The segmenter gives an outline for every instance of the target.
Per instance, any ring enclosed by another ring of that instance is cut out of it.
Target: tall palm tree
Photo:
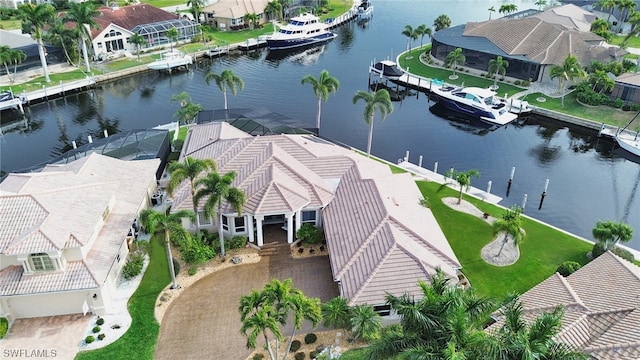
[[[266,348],[271,360],[279,359],[274,352],[269,339],[271,334],[275,339],[277,344],[283,337],[279,324],[275,317],[271,315],[277,311],[272,306],[264,304],[260,306],[257,310],[249,314],[243,314],[244,319],[242,320],[241,333],[247,336],[247,348],[255,349],[257,345],[256,341],[258,336],[262,335],[264,339]]]
[[[17,65],[26,59],[27,55],[22,50],[16,49],[12,49],[8,46],[4,45],[0,45],[0,62],[4,65],[7,76],[10,82],[13,84],[14,80],[11,76],[8,66],[10,64],[14,64],[14,75],[17,70]]]
[[[182,227],[182,218],[187,218],[192,220],[196,217],[193,212],[186,210],[178,211],[174,213],[170,213],[170,208],[167,208],[164,212],[151,209],[146,209],[141,212],[140,217],[140,224],[146,229],[149,234],[153,234],[157,231],[163,231],[167,249],[168,262],[172,280],[172,284],[171,288],[175,289],[179,287],[176,281],[176,277],[170,245],[171,242],[179,244],[184,241],[188,241],[190,238],[188,231]]]
[[[343,297],[339,296],[329,300],[321,306],[322,316],[324,320],[324,327],[340,328],[344,329],[349,325],[351,314],[351,309],[348,304],[348,300]]]
[[[178,122],[184,124],[191,124],[195,122],[195,119],[199,112],[204,109],[202,105],[195,103],[191,102],[187,102],[187,103],[183,105],[178,109],[174,115]]]
[[[190,189],[193,205],[193,212],[196,216],[195,220],[196,232],[200,233],[200,227],[198,213],[197,202],[195,201],[196,187],[196,179],[204,173],[208,171],[215,171],[217,167],[215,161],[208,159],[196,159],[188,156],[181,162],[172,162],[168,167],[168,171],[170,175],[170,180],[167,185],[167,190],[169,194],[173,196],[174,192],[181,183],[187,180],[189,181]]]
[[[165,36],[168,38],[170,46],[170,51],[173,51],[173,45],[178,39],[180,34],[179,34],[178,30],[174,27],[173,27],[165,32]]]
[[[505,76],[507,67],[509,66],[509,62],[501,57],[503,56],[499,56],[495,59],[490,59],[489,61],[488,72],[494,74],[495,78],[494,79],[494,83],[493,87],[496,89],[498,88],[497,83],[499,73]]]
[[[233,171],[228,172],[222,176],[215,171],[207,173],[206,177],[200,178],[195,181],[195,186],[197,190],[194,196],[194,202],[196,207],[202,199],[206,198],[204,205],[204,216],[211,217],[218,215],[218,231],[221,250],[221,257],[225,256],[224,236],[223,232],[222,205],[223,201],[227,202],[236,212],[240,217],[242,214],[242,208],[247,198],[242,190],[232,186],[236,173]]]
[[[186,4],[187,7],[190,7],[190,10],[192,13],[196,22],[200,24],[200,15],[204,6],[206,5],[206,1],[204,0],[188,0]]]
[[[358,305],[352,308],[350,323],[352,333],[355,339],[362,339],[366,341],[372,340],[378,337],[382,329],[382,318],[374,309],[372,305],[366,304]]]
[[[456,49],[448,53],[445,59],[445,65],[448,66],[452,66],[453,72],[453,76],[455,77],[458,64],[463,65],[466,61],[466,57],[463,53],[462,49],[460,48],[456,48]]]
[[[480,177],[480,173],[476,169],[472,169],[465,172],[461,172],[451,171],[448,172],[447,176],[455,180],[459,184],[460,188],[458,200],[458,204],[461,203],[463,191],[468,190],[471,184],[471,180],[473,177],[478,178]]]
[[[135,32],[132,36],[127,39],[127,42],[131,44],[135,45],[137,57],[137,61],[140,62],[140,57],[141,47],[147,43],[146,39],[141,35]]]
[[[592,84],[592,90],[597,91],[599,87],[599,93],[602,93],[602,91],[608,91],[612,90],[615,85],[615,81],[609,78],[608,74],[603,70],[596,70],[589,74],[588,82]]]
[[[618,0],[617,3],[617,7],[620,11],[621,15],[619,20],[618,22],[618,26],[617,31],[619,32],[621,31],[625,21],[627,20],[630,11],[634,11],[633,10],[636,6],[636,4],[634,0]]]
[[[381,114],[381,121],[384,121],[387,115],[393,112],[393,105],[391,101],[389,92],[385,89],[378,89],[374,94],[360,90],[356,92],[352,100],[353,104],[355,104],[360,100],[365,101],[364,116],[365,123],[369,124],[369,129],[367,147],[367,156],[370,157],[373,131],[374,119],[377,109]]]
[[[553,79],[558,78],[559,82],[559,90],[562,94],[561,101],[561,105],[564,106],[565,85],[567,81],[573,81],[577,78],[585,78],[586,74],[578,60],[576,56],[569,54],[562,65],[553,65],[550,70],[550,78]]]
[[[77,67],[77,62],[79,58],[78,49],[78,42],[80,39],[80,33],[78,27],[68,28],[62,18],[56,17],[50,25],[46,34],[45,35],[45,40],[49,43],[57,46],[61,46],[67,60],[68,64]]]
[[[617,4],[617,0],[600,0],[597,2],[597,6],[601,8],[599,9],[605,10],[609,9],[607,20],[607,22],[610,22],[610,18]]]
[[[224,100],[224,109],[227,110],[228,109],[227,96],[227,87],[235,97],[238,89],[242,90],[244,87],[244,82],[239,76],[235,75],[231,69],[223,70],[219,75],[214,72],[208,71],[205,76],[205,81],[208,86],[213,79],[220,90],[223,94]]]
[[[539,11],[541,11],[542,7],[547,5],[547,4],[546,0],[538,0],[533,4],[536,5],[539,7]]]
[[[589,359],[588,355],[557,342],[554,338],[561,330],[561,323],[564,312],[561,307],[556,307],[550,312],[543,312],[532,322],[526,321],[522,303],[516,298],[506,303],[501,312],[504,322],[496,333],[490,335],[487,344],[486,358],[502,360],[556,359],[571,360],[585,360]]]
[[[282,15],[283,7],[281,3],[277,0],[273,0],[269,2],[268,2],[264,10],[264,13],[268,14],[275,15],[276,20],[280,20]]]
[[[611,250],[620,242],[627,242],[631,240],[633,235],[633,228],[623,222],[605,221],[598,221],[596,226],[592,231],[593,236],[603,247],[604,251]]]
[[[259,19],[258,15],[255,13],[248,13],[244,15],[243,19],[246,24],[247,22],[250,27],[250,29],[254,29]]]
[[[78,3],[74,2],[69,2],[69,8],[64,17],[64,21],[75,22],[80,35],[81,45],[85,65],[87,72],[90,72],[90,68],[87,47],[87,41],[91,41],[91,36],[89,30],[91,28],[97,28],[98,26],[94,19],[101,14],[96,10],[96,6],[91,2],[82,2]]]
[[[407,51],[411,52],[411,47],[412,41],[417,39],[419,35],[413,28],[411,25],[406,25],[403,31],[402,30],[402,35],[406,36],[408,40],[407,41]],[[411,53],[409,53],[410,57]]]
[[[43,36],[44,28],[51,23],[52,23],[55,16],[55,8],[51,5],[44,3],[38,5],[30,4],[26,4],[19,6],[18,10],[20,19],[22,20],[22,26],[23,32],[28,33],[37,41],[39,55],[44,74],[45,80],[47,83],[51,81],[48,70],[45,54],[45,49],[43,41]]]
[[[441,14],[435,19],[433,25],[435,33],[436,32],[449,27],[451,26],[451,19],[445,14]]]
[[[416,33],[420,36],[420,47],[422,50],[424,36],[427,35],[431,41],[432,33],[432,29],[430,28],[425,24],[421,24],[415,29]]]
[[[522,230],[522,225],[521,214],[522,210],[520,207],[514,206],[507,210],[507,212],[500,219],[496,219],[492,224],[493,229],[495,234],[505,233],[499,250],[496,256],[500,256],[503,249],[510,237],[513,239],[515,247],[521,243],[525,236]]]
[[[492,14],[494,12],[496,12],[496,10],[494,6],[492,6],[488,9],[489,13],[489,20],[491,20]]]
[[[506,15],[508,15],[512,13],[517,11],[517,5],[513,4],[505,4],[501,5],[498,11],[498,12],[502,14],[503,13]]]
[[[311,84],[313,91],[318,100],[317,116],[316,121],[316,127],[318,130],[318,135],[320,131],[321,113],[322,100],[323,101],[327,102],[330,94],[337,92],[340,84],[337,78],[331,76],[327,70],[322,70],[318,78],[316,78],[310,74],[302,78],[301,84]]]

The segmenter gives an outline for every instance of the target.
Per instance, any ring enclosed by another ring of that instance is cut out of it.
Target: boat
[[[147,68],[154,70],[170,70],[174,68],[188,65],[193,63],[193,58],[189,55],[187,55],[181,52],[176,50],[172,50],[161,54],[161,58],[149,64]]]
[[[515,114],[519,115],[528,113],[533,110],[530,105],[527,101],[511,98],[500,98],[496,97],[499,101],[505,103],[508,111]]]
[[[373,10],[374,8],[368,0],[363,0],[357,8],[357,16],[358,20],[366,20],[370,19],[373,15]]]
[[[274,22],[274,28],[279,30],[270,35],[264,37],[267,43],[267,47],[271,50],[289,49],[298,47],[324,43],[338,36],[329,30],[329,24],[321,22],[317,16],[309,13],[305,13],[292,18],[287,25],[281,26]]]
[[[455,87],[442,83],[441,85],[432,87],[431,90],[436,97],[437,101],[449,109],[455,111],[474,117],[486,122],[499,125],[505,125],[515,120],[519,115],[509,112],[506,103],[496,99],[496,94],[493,90],[476,87]]]
[[[615,139],[619,146],[623,149],[629,152],[634,155],[640,156],[640,139],[638,138],[639,134],[637,132],[634,136],[626,132],[625,131],[630,124],[637,118],[640,113],[639,111],[625,127],[615,133]],[[623,135],[628,135],[628,137]]]
[[[203,56],[210,58],[212,58],[220,56],[224,54],[227,54],[229,50],[228,45],[227,47],[223,47],[215,46],[215,47],[207,49],[203,54]]]
[[[385,77],[391,80],[398,80],[403,74],[404,76],[404,71],[400,68],[398,66],[395,62],[388,60],[384,60],[373,64],[370,67],[370,72],[376,73],[381,77]]]

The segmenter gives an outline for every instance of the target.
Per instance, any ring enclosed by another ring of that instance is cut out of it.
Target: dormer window
[[[56,270],[54,263],[50,257],[47,253],[36,253],[29,256],[30,263],[33,271],[51,271]]]

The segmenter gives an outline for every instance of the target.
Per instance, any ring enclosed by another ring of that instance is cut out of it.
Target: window
[[[121,259],[120,253],[118,253],[116,259],[117,263],[119,263]]]
[[[313,211],[302,211],[302,223],[310,223],[315,224],[316,222],[317,211],[315,210],[311,210]]]
[[[205,216],[204,211],[198,211],[198,220],[201,225],[207,225],[211,224],[211,220],[210,217]]]
[[[223,230],[228,231],[229,229],[228,223],[228,219],[226,215],[225,217],[223,214],[222,219],[222,224]]]
[[[245,224],[245,218],[243,217],[236,217],[234,220],[235,232],[244,232],[246,231]]]
[[[55,266],[52,261],[48,254],[44,253],[37,253],[35,254],[31,254],[30,257],[31,264],[34,271],[49,271],[56,270]]]
[[[390,315],[390,309],[391,311],[390,305],[377,305],[379,306],[374,306],[374,311],[375,311],[381,316],[386,316]]]
[[[103,46],[103,42],[102,44],[101,42],[97,44],[98,48],[100,48],[100,50]]]

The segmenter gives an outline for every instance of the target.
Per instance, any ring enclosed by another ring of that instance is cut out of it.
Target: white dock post
[[[409,157],[409,151],[406,151],[405,158],[404,156],[404,161],[407,161],[408,163]]]
[[[422,167],[423,157],[421,154],[419,157],[419,161],[418,166],[421,167]]]
[[[103,132],[105,138],[109,137],[108,136],[108,133],[107,129],[104,129]]]
[[[488,181],[487,186],[487,190],[486,192],[490,194],[491,193],[492,181]]]
[[[522,204],[522,211],[524,212],[526,206],[527,200],[527,196],[529,195],[525,194],[524,193]]]
[[[46,87],[44,84],[42,88],[43,88],[44,95],[45,93],[45,98],[49,97],[47,95]]]
[[[75,140],[73,140],[72,143],[73,149],[77,149],[77,145]]]
[[[88,135],[88,142],[91,143],[93,142],[92,137],[91,135]]]
[[[65,93],[64,95],[64,89],[62,80],[60,80],[59,83],[61,90],[62,93],[64,97]]]
[[[601,136],[604,131],[605,127],[605,123],[603,122],[601,125],[600,129],[598,133],[598,136]]]
[[[437,173],[438,171],[438,162],[436,161],[434,165],[434,173]]]

